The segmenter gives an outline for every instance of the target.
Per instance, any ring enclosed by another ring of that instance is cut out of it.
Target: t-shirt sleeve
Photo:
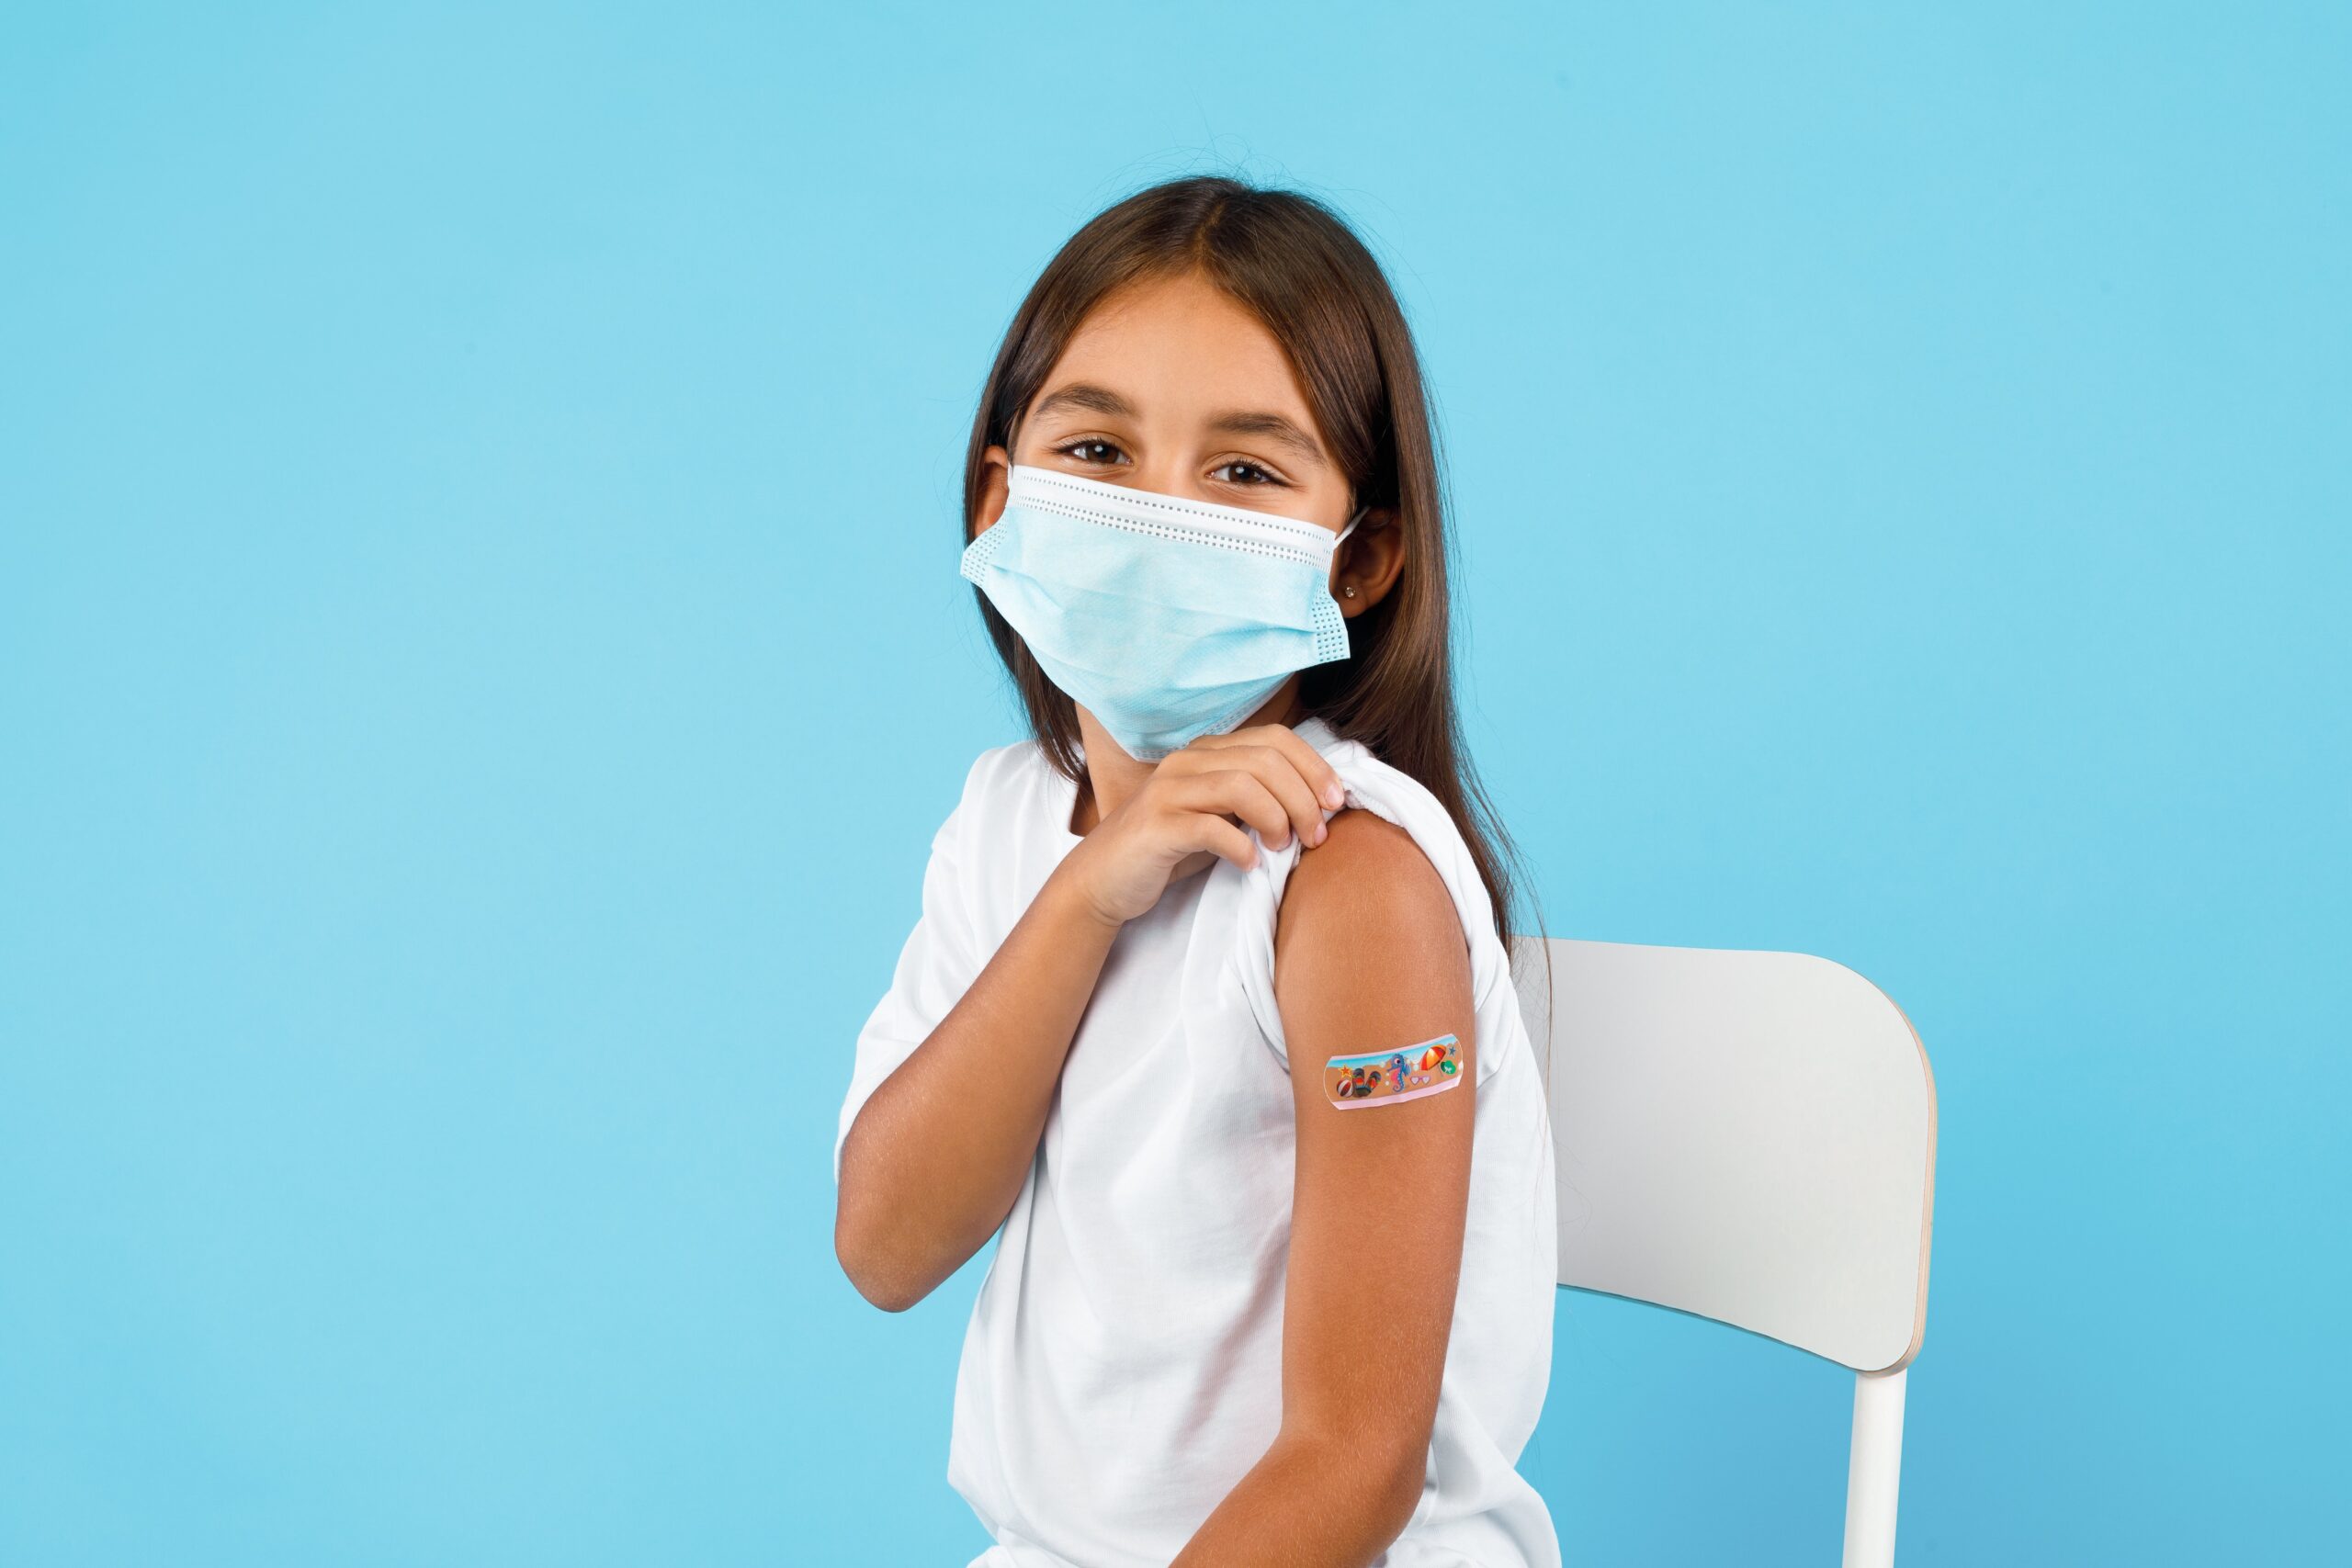
[[[960,873],[965,851],[963,829],[971,811],[972,780],[968,775],[964,795],[934,834],[923,876],[920,916],[900,950],[890,985],[867,1019],[857,1038],[850,1084],[840,1112],[833,1155],[834,1180],[839,1183],[842,1149],[852,1124],[867,1099],[913,1052],[966,992],[983,963],[975,922]]]

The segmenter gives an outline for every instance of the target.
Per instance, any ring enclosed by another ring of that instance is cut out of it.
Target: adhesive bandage
[[[1344,1110],[1395,1103],[1433,1094],[1456,1086],[1461,1080],[1462,1060],[1458,1038],[1449,1033],[1419,1043],[1391,1050],[1329,1057],[1325,1066],[1327,1097],[1335,1107]]]

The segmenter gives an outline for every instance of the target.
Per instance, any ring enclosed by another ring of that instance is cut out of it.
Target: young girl
[[[1434,446],[1408,328],[1377,264],[1344,223],[1312,197],[1205,176],[1150,187],[1094,218],[1063,247],[1028,294],[995,360],[967,454],[965,576],[1024,704],[1034,738],[981,752],[932,845],[918,921],[860,1038],[835,1147],[838,1258],[861,1293],[888,1311],[913,1305],[998,1234],[962,1349],[947,1474],[997,1541],[971,1568],[1231,1568],[1250,1564],[1553,1568],[1559,1551],[1544,1503],[1514,1468],[1548,1387],[1556,1258],[1551,1129],[1507,963],[1508,843],[1460,752],[1451,682],[1445,543]]]

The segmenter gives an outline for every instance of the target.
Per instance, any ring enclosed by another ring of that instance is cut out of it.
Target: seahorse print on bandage
[[[1462,1079],[1462,1054],[1456,1035],[1449,1033],[1419,1043],[1385,1050],[1329,1057],[1325,1067],[1327,1098],[1336,1108],[1346,1110],[1397,1103],[1454,1088]]]

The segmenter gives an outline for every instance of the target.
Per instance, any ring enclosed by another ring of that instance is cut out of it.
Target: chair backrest
[[[1934,1086],[1923,1047],[1902,1010],[1860,974],[1826,959],[1796,953],[1699,949],[1515,937],[1511,955],[1524,1019],[1544,1077],[1557,1157],[1560,1282],[1679,1309],[1770,1337],[1865,1373],[1897,1371],[1916,1356],[1924,1332],[1936,1130]]]

